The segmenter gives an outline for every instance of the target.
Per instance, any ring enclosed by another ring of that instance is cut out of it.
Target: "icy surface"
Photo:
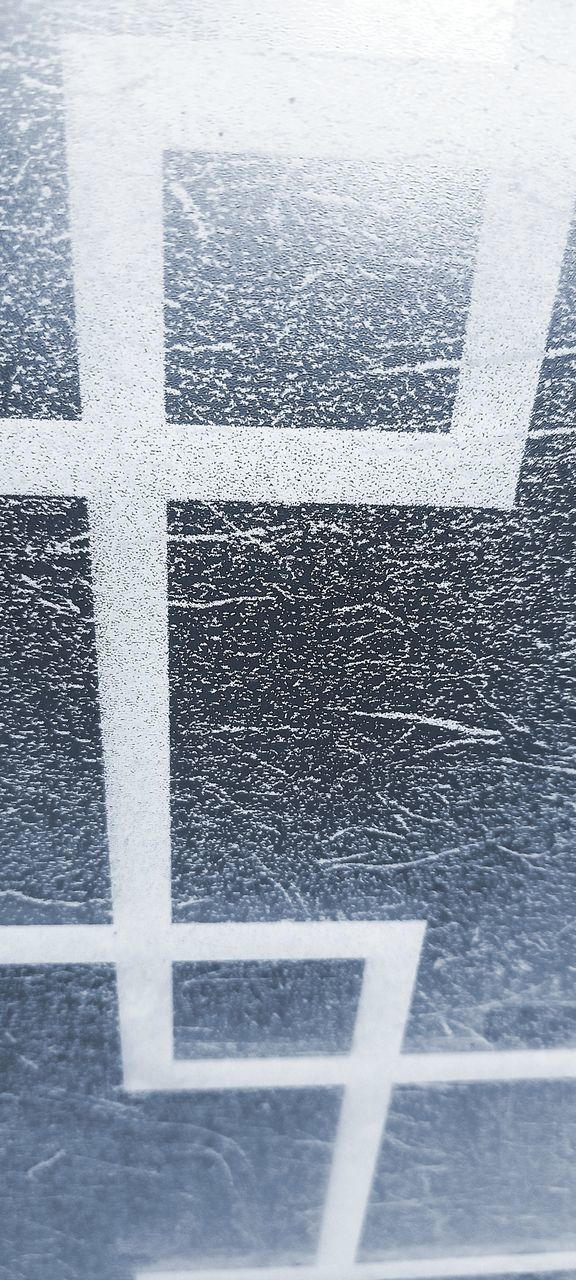
[[[80,396],[75,334],[71,250],[68,218],[62,85],[57,47],[21,33],[1,48],[0,63],[3,99],[0,144],[2,184],[0,199],[2,292],[0,298],[0,415],[7,417],[62,418],[73,419],[80,417]]]
[[[0,923],[35,923],[96,922],[110,918],[110,895],[89,550],[86,504],[76,499],[1,498],[0,503],[0,759]]]
[[[174,969],[174,1032],[176,1057],[216,1057],[348,1053],[351,1047],[356,1013],[363,973],[363,963],[356,961],[288,961],[284,962],[256,962],[175,964]]]
[[[177,919],[424,916],[430,923],[408,1040],[413,1047],[466,1049],[576,1043],[574,928],[568,904],[574,885],[571,826],[576,769],[571,703],[575,647],[571,569],[574,533],[574,488],[570,439],[533,439],[522,473],[517,510],[510,514],[428,509],[173,505],[170,510],[170,600],[174,896]]]
[[[3,1186],[0,1274],[19,1280],[46,1280],[47,1275],[72,1280],[133,1280],[134,1269],[158,1263],[205,1265],[310,1261],[315,1245],[337,1115],[338,1093],[328,1090],[232,1093],[128,1095],[122,1090],[113,972],[103,967],[48,968],[0,970],[2,1080],[0,1110]]]
[[[576,1083],[524,1082],[513,1084],[484,1084],[440,1086],[428,1089],[398,1089],[394,1096],[365,1227],[361,1256],[365,1259],[410,1251],[411,1256],[482,1251],[528,1252],[548,1248],[573,1248],[576,1241]]]
[[[457,384],[477,237],[481,184],[430,169],[391,169],[380,164],[230,155],[187,155],[170,152],[165,165],[166,221],[166,402],[168,419],[175,422],[239,424],[278,427],[321,427],[448,431]]]
[[[429,928],[404,1047],[412,1051],[483,1050],[488,1072],[492,1050],[576,1045],[574,885],[574,376],[576,372],[576,234],[567,247],[515,510],[178,504],[169,508],[173,905],[177,921],[425,918]],[[369,429],[448,433],[485,197],[483,174],[428,165],[228,153],[222,136],[210,152],[168,152],[164,162],[166,407],[179,439],[200,423],[239,427],[307,428]],[[335,1089],[130,1094],[123,1089],[115,975],[112,966],[0,968],[1,1280],[132,1280],[138,1268],[308,1264],[315,1258],[340,1108]],[[473,6],[424,5],[411,27],[407,5],[359,6],[353,23],[337,0],[250,5],[244,0],[20,0],[2,6],[2,292],[0,300],[0,411],[7,419],[81,417],[60,45],[62,35],[164,35],[283,51],[349,58],[399,58],[407,73],[424,56],[440,71],[466,39],[459,82],[507,60],[506,21],[469,20]],[[0,924],[99,923],[111,919],[87,509],[81,495],[0,499]],[[365,1257],[576,1248],[574,1081],[396,1088],[361,1246]],[[183,1057],[339,1053],[348,1049],[358,998],[358,963],[175,965],[175,1054]],[[408,448],[433,444],[414,434]]]

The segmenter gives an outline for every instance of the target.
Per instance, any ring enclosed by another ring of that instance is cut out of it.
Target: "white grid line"
[[[357,1264],[339,1271],[340,1280],[436,1280],[446,1280],[450,1277],[472,1277],[482,1275],[516,1275],[561,1272],[573,1272],[576,1268],[576,1249],[555,1252],[453,1256],[449,1257],[402,1259],[386,1259],[381,1262]],[[316,1266],[303,1265],[297,1268],[280,1267],[242,1268],[232,1271],[218,1268],[192,1271],[170,1269],[165,1271],[148,1269],[139,1271],[135,1280],[296,1280],[334,1280],[334,1271]]]
[[[565,1269],[576,1265],[576,1253],[354,1263],[392,1084],[396,1083],[576,1078],[576,1050],[403,1055],[399,1053],[422,936],[422,923],[174,925],[171,919],[166,551],[166,502],[169,498],[298,502],[355,502],[512,507],[574,197],[576,158],[572,69],[539,55],[547,37],[550,9],[542,0],[531,7],[531,40],[513,48],[509,69],[476,65],[434,67],[381,63],[336,59],[325,65],[309,53],[296,59],[240,48],[126,39],[72,39],[66,42],[67,139],[83,422],[10,421],[0,432],[0,474],[3,493],[83,495],[88,498],[114,920],[113,926],[17,926],[0,928],[0,963],[114,963],[117,973],[123,1064],[127,1088],[346,1087],[316,1265],[297,1268],[301,1280],[409,1277]],[[402,433],[171,427],[164,422],[163,383],[161,153],[166,146],[218,151],[222,123],[228,150],[424,159],[459,167],[491,169],[452,431],[448,437],[409,436]],[[181,1062],[173,1059],[171,965],[177,959],[362,955],[366,965],[353,1051],[349,1056]],[[291,1267],[209,1272],[213,1280],[293,1280]],[[296,77],[300,110],[285,113]],[[171,1280],[203,1273],[170,1271]]]

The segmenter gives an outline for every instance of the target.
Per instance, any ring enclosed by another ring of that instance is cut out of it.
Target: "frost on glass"
[[[166,412],[171,422],[280,427],[316,427],[448,431],[457,385],[476,248],[482,185],[476,177],[459,178],[432,168],[391,168],[378,163],[238,155],[168,153],[165,165],[165,266]]]

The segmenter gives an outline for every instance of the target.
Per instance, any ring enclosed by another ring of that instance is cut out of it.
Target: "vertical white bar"
[[[501,106],[500,124],[494,139],[494,170],[487,186],[462,367],[452,429],[455,442],[465,449],[469,467],[475,469],[482,457],[497,451],[510,456],[510,506],[526,441],[576,194],[576,81],[573,74],[576,51],[576,11],[561,25],[566,36],[561,49],[546,50],[557,1],[527,0],[518,4],[513,60]]]
[[[90,501],[91,546],[114,921],[118,942],[117,982],[125,1086],[152,1088],[172,1057],[172,1001],[169,933],[171,918],[169,782],[169,736],[164,419],[161,116],[153,59],[148,64],[145,47],[130,40],[69,40],[64,49],[67,120],[67,142],[78,340],[84,423],[92,433],[92,451],[103,456],[101,492]]]
[[[98,421],[100,430],[109,431],[115,422],[120,430],[163,424],[163,386],[162,119],[163,100],[158,91],[154,62],[146,43],[120,38],[103,40],[69,37],[64,42],[64,76],[66,96],[66,140],[74,271],[75,299],[84,421]]]
[[[120,1025],[126,1086],[136,1077],[141,1088],[143,1076],[152,1088],[155,1062],[163,1065],[172,1055],[171,968],[168,962],[171,913],[169,774],[169,716],[165,502],[142,491],[131,494],[102,495],[90,503],[91,549],[114,921],[118,939],[118,985]]]
[[[344,1094],[322,1225],[317,1261],[319,1266],[341,1271],[352,1266],[355,1261],[381,1143],[412,995],[425,928],[424,922],[413,921],[404,923],[402,934],[398,939],[395,925],[394,942],[386,947],[384,923],[382,957],[370,957],[366,963],[352,1051],[356,1071]]]

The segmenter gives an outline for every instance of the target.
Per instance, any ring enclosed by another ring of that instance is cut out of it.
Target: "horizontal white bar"
[[[110,423],[100,434],[94,426],[81,423],[0,420],[0,490],[1,494],[92,496],[113,488],[119,493],[135,494],[152,475],[165,500],[236,501],[299,503],[344,503],[511,508],[523,448],[522,441],[494,436],[487,451],[484,444],[461,449],[450,435],[352,430],[164,426],[161,422],[136,435],[128,422],[111,436]]]
[[[214,11],[214,36],[218,38],[223,26],[227,40],[257,41],[263,52],[285,50],[295,53],[306,49],[342,53],[348,57],[365,55],[398,58],[501,63],[509,56],[515,0],[482,0],[482,8],[463,4],[456,0],[435,0],[431,7],[428,0],[386,0],[386,5],[367,3],[355,6],[354,21],[350,22],[348,6],[340,0],[324,0],[310,4],[310,0],[293,0],[289,6],[282,0],[269,0],[265,6],[249,7],[225,6],[223,23]],[[184,37],[193,39],[198,26],[195,9],[183,7],[178,14],[178,28]]]
[[[0,419],[0,493],[37,496],[81,496],[91,491],[97,474],[105,476],[110,471],[112,462],[110,454],[104,457],[103,471],[98,464],[99,449],[96,435],[81,423],[56,420]]]
[[[279,922],[188,924],[172,924],[170,932],[170,952],[173,960],[252,961],[358,958],[387,955],[393,960],[396,951],[402,948],[407,935],[424,932],[425,924],[419,921],[277,921]]]
[[[489,448],[484,438],[460,448],[451,434],[351,430],[200,427],[170,428],[169,484],[173,497],[183,500],[307,503],[346,503],[511,508],[524,444],[509,434],[490,433]]]
[[[440,161],[458,168],[490,162],[496,141],[494,117],[500,106],[502,79],[498,69],[479,64],[397,61],[392,58],[356,58],[303,51],[294,55],[267,51],[265,59],[258,49],[220,41],[216,44],[156,40],[149,58],[151,97],[164,105],[164,146],[175,149],[314,156],[369,157],[398,163],[418,159],[428,165]],[[101,44],[98,55],[107,57]],[[111,57],[118,56],[110,44]]]
[[[44,925],[0,926],[0,965],[94,964],[115,962],[116,940],[114,927],[106,925]]]
[[[445,1258],[398,1260],[357,1266],[358,1280],[424,1280],[429,1277],[444,1277],[521,1274],[556,1271],[574,1267],[576,1263],[576,1250],[550,1253],[487,1255]]]
[[[343,1086],[349,1079],[353,1057],[319,1055],[308,1057],[235,1058],[184,1060],[177,1059],[151,1067],[146,1063],[140,1074],[137,1063],[131,1071],[125,1071],[125,1087],[132,1092],[167,1091],[213,1091],[241,1089],[304,1088]]]
[[[279,922],[273,923],[241,923],[175,924],[139,939],[128,939],[111,925],[30,925],[0,926],[0,963],[57,963],[62,956],[64,962],[102,962],[123,958],[136,950],[162,961],[272,961],[285,959],[364,958],[386,955],[393,961],[396,954],[402,956],[405,939],[425,930],[421,921]]]
[[[327,156],[350,159],[365,157],[407,163],[417,160],[429,166],[440,163],[456,172],[466,165],[483,168],[532,167],[533,133],[525,129],[524,109],[532,112],[535,128],[553,152],[562,155],[570,144],[562,134],[548,137],[549,115],[540,101],[552,91],[556,105],[572,97],[571,68],[539,56],[539,51],[514,52],[516,67],[416,59],[399,60],[383,52],[351,58],[348,50],[327,54],[308,49],[285,52],[239,41],[200,41],[154,37],[68,35],[63,41],[69,98],[77,84],[92,102],[98,94],[121,99],[143,120],[152,121],[161,147],[188,150]],[[503,141],[502,119],[515,129],[512,153]],[[522,95],[522,120],[518,120],[514,94]]]
[[[572,1250],[536,1253],[490,1254],[425,1258],[402,1258],[357,1264],[351,1267],[288,1266],[252,1268],[207,1268],[170,1270],[147,1269],[138,1271],[134,1280],[433,1280],[451,1277],[538,1274],[573,1270],[576,1266],[576,1249]]]
[[[352,1052],[349,1056],[325,1055],[300,1057],[174,1060],[154,1069],[153,1077],[148,1070],[140,1076],[136,1073],[127,1080],[127,1087],[135,1092],[153,1089],[203,1091],[208,1090],[313,1087],[328,1087],[342,1084],[364,1086],[374,1073],[373,1065]],[[525,1080],[576,1080],[576,1050],[489,1051],[482,1053],[468,1053],[405,1055],[396,1058],[392,1070],[395,1085],[418,1085],[511,1082]]]
[[[576,1048],[551,1048],[547,1049],[505,1050],[490,1050],[475,1052],[405,1054],[400,1057],[396,1077],[396,1084],[421,1084],[459,1082],[553,1079],[576,1079]]]

